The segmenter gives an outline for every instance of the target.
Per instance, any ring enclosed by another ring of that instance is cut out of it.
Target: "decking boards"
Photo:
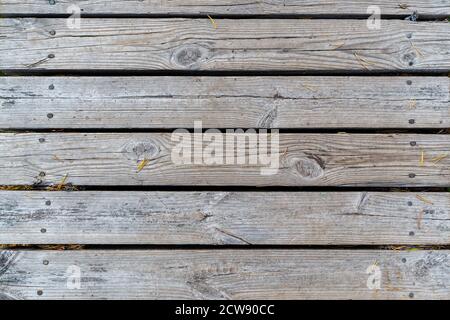
[[[2,213],[0,243],[41,244],[75,243],[80,244],[111,244],[236,245],[357,245],[362,243],[368,245],[425,245],[447,245],[450,238],[450,197],[447,193],[377,192],[162,192],[140,192],[82,191],[78,192],[12,191],[1,191],[0,196],[0,209]]]
[[[0,4],[0,257],[0,299],[450,299],[450,80],[450,0],[368,1],[225,0],[75,1],[9,0]],[[265,141],[247,138],[237,145],[226,138],[232,129],[269,131],[268,153],[275,157],[262,160]],[[191,157],[180,159],[181,144],[190,139]]]
[[[4,265],[0,274],[0,289],[3,298],[22,299],[123,299],[124,295],[132,299],[360,299],[449,299],[450,251],[422,251],[404,252],[369,250],[213,250],[126,250],[104,251],[6,251],[1,254]],[[377,289],[367,284],[373,279],[374,267],[380,274],[381,288]],[[79,289],[74,288],[77,274],[83,277]]]
[[[425,22],[415,22],[400,20],[382,20],[383,26],[378,30],[367,29],[367,20],[265,19],[217,19],[214,24],[208,19],[175,18],[171,19],[139,19],[83,18],[79,29],[67,28],[67,19],[59,18],[6,18],[0,20],[2,39],[0,43],[0,69],[21,71],[34,70],[99,70],[190,71],[194,70],[211,71],[381,71],[434,71],[447,72],[450,68],[450,37],[450,26],[447,21]]]
[[[64,0],[53,3],[36,0],[10,0],[0,6],[3,14],[66,14],[71,13],[69,9],[71,5],[77,5],[80,9],[82,14],[108,15],[112,14],[145,15],[204,15],[208,14],[223,15],[275,15],[279,14],[290,15],[367,15],[369,6],[375,5],[372,1],[344,0],[334,1],[319,0],[315,1],[275,0],[256,1],[252,0],[174,0],[144,1],[120,1],[116,0],[96,1],[92,0],[82,1],[74,1]],[[382,0],[375,3],[380,9],[383,15],[406,16],[416,11],[421,15],[432,16],[441,16],[450,15],[450,2],[446,0],[409,0],[406,5],[388,0]]]
[[[126,128],[155,129],[193,128],[196,121],[201,121],[204,128],[287,128],[291,129],[314,128],[444,128],[450,127],[449,96],[449,77],[307,77],[144,77],[0,77],[0,127],[14,129],[96,129],[122,129]]]

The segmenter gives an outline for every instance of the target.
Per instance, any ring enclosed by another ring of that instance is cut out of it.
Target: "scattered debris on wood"
[[[28,185],[24,185],[22,186],[0,186],[0,190],[5,191],[18,191],[29,190],[33,190],[33,186]]]
[[[66,183],[67,180],[69,175],[67,173],[63,178],[59,184],[50,186],[45,189],[48,191],[62,191],[67,190],[65,191],[74,190],[78,190],[77,188],[71,185],[70,186],[67,184]]]
[[[405,18],[405,20],[412,21],[412,22],[416,22],[418,19],[419,18],[418,13],[417,11],[414,11],[413,14]]]
[[[13,249],[36,249],[34,248],[45,250],[81,250],[85,248],[85,246],[84,245],[72,244],[60,245],[62,244],[48,245],[40,245],[20,244],[0,244],[0,249],[4,250]]]

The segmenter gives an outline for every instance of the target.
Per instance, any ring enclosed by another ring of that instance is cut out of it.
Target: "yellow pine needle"
[[[145,159],[141,161],[138,165],[137,169],[138,171],[136,172],[140,172],[141,171],[148,165],[149,161],[148,159]]]
[[[442,155],[435,157],[432,159],[432,162],[435,164],[439,163],[439,162],[448,157],[448,154],[442,154]]]
[[[431,201],[420,195],[416,195],[416,198],[421,201],[428,204],[433,205],[435,204]]]
[[[217,27],[217,24],[213,18],[209,15],[207,15],[209,19],[210,20],[212,25],[213,25],[214,29],[217,29],[218,25]]]
[[[62,190],[64,188],[66,180],[67,180],[68,176],[68,174],[66,174],[62,180],[57,186],[56,189],[58,190]]]
[[[424,57],[423,53],[418,49],[420,48],[418,48],[414,45],[412,41],[410,41],[411,46],[417,53],[417,54],[423,58]]]
[[[317,90],[313,87],[309,85],[303,84],[300,85],[302,86],[308,90],[313,92],[317,92]]]
[[[425,162],[425,154],[423,150],[421,151],[420,166],[424,166]]]
[[[345,42],[339,42],[332,45],[334,46],[333,49],[335,49],[335,50],[340,48],[344,46],[345,44]]]
[[[421,222],[423,218],[424,212],[424,210],[421,210],[417,219],[417,226],[420,231],[421,228]]]
[[[356,59],[357,59],[361,66],[362,66],[367,70],[368,70],[370,69],[366,66],[368,65],[374,65],[374,64],[368,61],[360,56],[359,55],[358,53],[354,52],[354,55]]]

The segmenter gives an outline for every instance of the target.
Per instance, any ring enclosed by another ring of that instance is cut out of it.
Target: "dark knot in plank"
[[[122,152],[126,158],[130,160],[141,161],[145,159],[149,160],[156,157],[160,153],[160,149],[158,145],[153,141],[145,141],[139,142],[135,141],[131,141],[123,147]]]
[[[178,65],[188,68],[194,68],[198,66],[199,62],[205,59],[206,55],[206,49],[199,46],[190,45],[188,46],[184,46],[175,50],[173,56],[173,61]]]

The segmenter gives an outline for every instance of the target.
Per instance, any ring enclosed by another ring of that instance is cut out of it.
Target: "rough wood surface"
[[[3,299],[411,299],[450,299],[450,251],[418,251],[314,250],[155,250],[84,251],[3,251],[0,256],[0,294]],[[76,289],[77,275],[80,276],[80,289]],[[379,278],[380,284],[379,290],[373,286]]]
[[[27,70],[206,70],[226,71],[261,70],[267,71],[276,70],[302,71],[313,70],[348,71],[388,70],[419,71],[450,71],[449,35],[450,26],[448,22],[423,22],[417,23],[401,20],[384,20],[380,30],[368,30],[365,20],[251,19],[244,20],[217,19],[213,25],[209,19],[82,19],[80,29],[68,29],[67,19],[6,18],[0,20],[1,39],[0,46],[0,69]]]
[[[450,198],[448,194],[438,193],[310,192],[69,192],[1,191],[0,196],[0,243],[9,244],[149,244],[268,245],[334,245],[437,244],[450,245]]]
[[[278,155],[272,163],[279,158],[279,171],[271,175],[264,175],[262,169],[269,168],[259,158],[257,164],[250,164],[248,154],[258,154],[258,147],[250,147],[248,142],[229,153],[235,164],[209,164],[203,160],[200,164],[174,164],[172,155],[179,143],[172,141],[172,133],[56,133],[0,133],[0,185],[29,184],[59,184],[67,174],[68,178],[65,182],[77,185],[196,185],[285,186],[449,186],[450,176],[449,135],[387,134],[280,134]],[[192,148],[197,162],[202,155],[200,148]],[[196,134],[191,142],[197,145],[202,145]],[[238,157],[245,164],[237,164],[238,151],[247,153]],[[149,162],[139,170],[139,165],[145,160]],[[210,143],[202,140],[205,148]],[[204,148],[203,155],[209,152]]]
[[[389,0],[369,1],[347,0],[330,1],[324,0],[306,0],[301,1],[295,0],[267,0],[263,1],[245,0],[154,0],[147,1],[131,0],[126,1],[120,0],[87,0],[83,1],[61,0],[56,1],[54,5],[50,5],[47,1],[37,0],[10,0],[1,3],[2,14],[64,14],[73,12],[67,9],[72,5],[77,5],[82,10],[82,14],[127,14],[190,15],[203,15],[210,14],[225,15],[229,14],[246,15],[275,14],[326,15],[348,14],[366,15],[368,7],[375,4],[379,6],[383,15],[408,15],[416,11],[421,15],[450,15],[450,2],[446,0],[408,0],[406,5]]]
[[[2,77],[0,81],[0,128],[32,129],[39,128],[192,128],[195,121],[202,121],[204,127],[211,128],[426,128],[450,128],[449,77],[111,77]],[[410,119],[415,119],[415,123],[410,123]]]

